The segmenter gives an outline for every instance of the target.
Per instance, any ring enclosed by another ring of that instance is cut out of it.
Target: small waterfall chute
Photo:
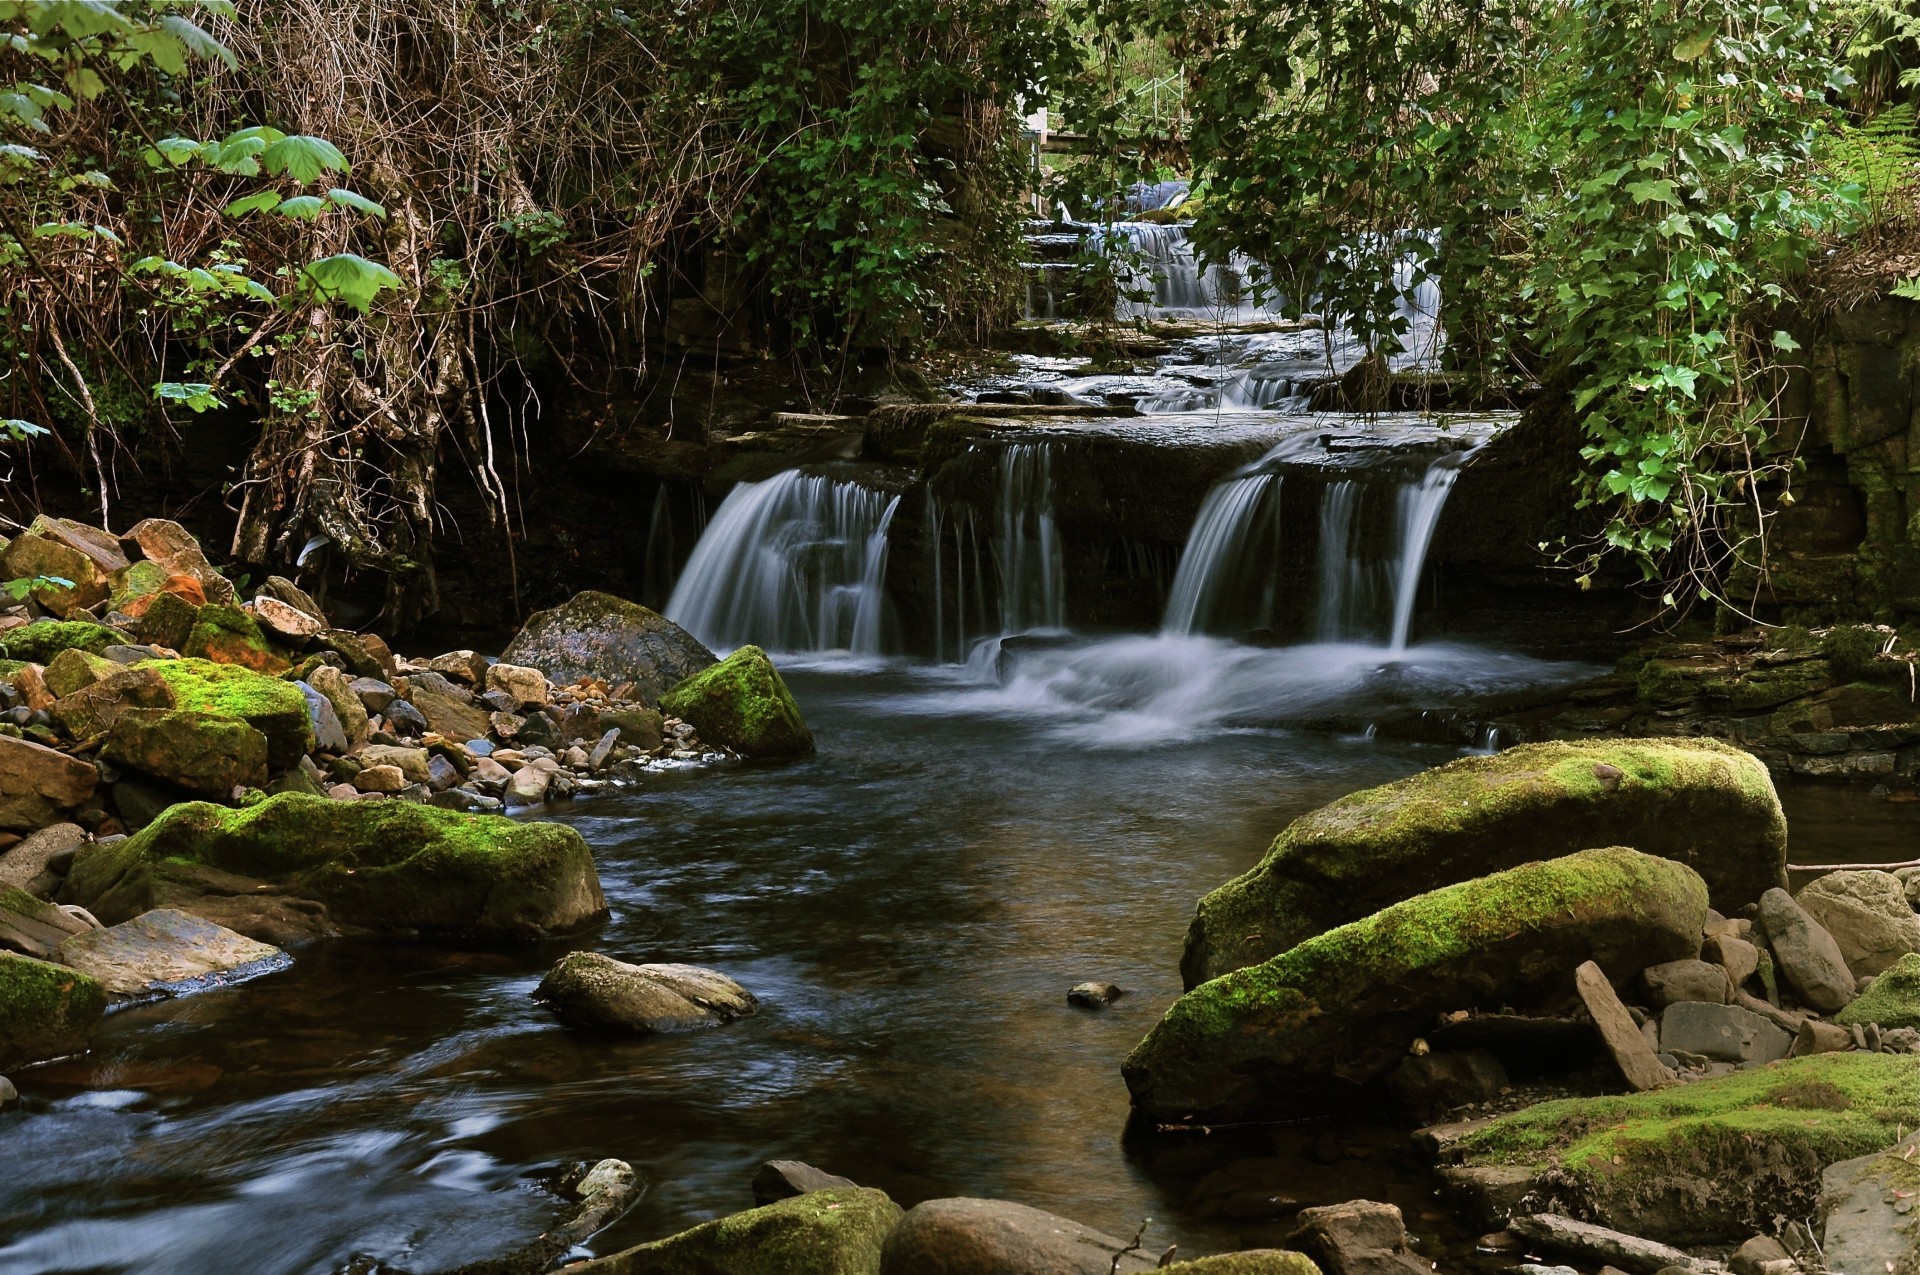
[[[1063,630],[1067,626],[1064,553],[1055,518],[1052,469],[1053,447],[1046,443],[1021,443],[1008,446],[1001,455],[998,521],[994,550],[1000,577],[1000,630],[1003,635],[1039,630]]]
[[[1390,650],[1397,653],[1406,650],[1419,585],[1433,535],[1457,477],[1470,452],[1455,452],[1435,460],[1417,482],[1404,484],[1399,493],[1399,543],[1394,588],[1394,611],[1389,644]]]
[[[1162,633],[1185,635],[1208,632],[1219,621],[1227,595],[1264,518],[1278,530],[1268,507],[1280,499],[1283,477],[1272,473],[1257,473],[1216,483],[1205,496],[1177,568],[1163,619]]]

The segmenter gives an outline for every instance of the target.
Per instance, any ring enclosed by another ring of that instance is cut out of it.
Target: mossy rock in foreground
[[[1835,1022],[1844,1025],[1873,1023],[1883,1028],[1920,1028],[1920,953],[1908,953],[1876,977],[1867,991],[1859,995],[1835,1016]]]
[[[886,1194],[877,1190],[854,1187],[816,1191],[712,1221],[676,1235],[567,1269],[574,1275],[879,1275],[882,1241],[904,1214]]]
[[[1831,1164],[1880,1151],[1920,1124],[1920,1056],[1854,1052],[1815,1055],[1642,1094],[1554,1101],[1502,1117],[1464,1139],[1468,1164],[1514,1163],[1539,1166],[1538,1209],[1565,1213],[1676,1246],[1732,1243],[1773,1229],[1776,1217],[1807,1218],[1814,1214],[1822,1171]]]
[[[1181,969],[1188,988],[1285,951],[1308,938],[1420,893],[1523,863],[1599,846],[1622,845],[1690,865],[1706,880],[1714,905],[1728,914],[1785,881],[1786,822],[1765,765],[1744,751],[1708,740],[1617,740],[1523,745],[1492,756],[1464,758],[1398,782],[1352,794],[1299,818],[1282,832],[1259,866],[1201,899],[1189,931]]]
[[[266,737],[268,768],[276,771],[290,768],[316,746],[306,698],[296,684],[235,665],[200,659],[144,660],[134,667],[155,669],[172,689],[179,711],[242,719]]]
[[[704,742],[720,744],[750,759],[777,759],[804,756],[814,751],[814,740],[792,696],[770,658],[758,646],[744,646],[720,662],[689,677],[661,698],[662,709],[692,724]]]
[[[59,899],[82,905],[110,926],[159,905],[194,910],[193,899],[208,892],[209,872],[270,883],[286,895],[321,902],[338,924],[371,933],[530,939],[575,931],[607,915],[604,898],[588,847],[572,827],[460,813],[403,801],[339,801],[287,792],[240,811],[200,802],[177,805],[125,842],[89,846],[76,857]]]
[[[98,656],[108,646],[127,642],[127,637],[114,629],[88,621],[40,621],[0,632],[0,654],[7,658],[45,664],[61,651],[75,649]]]
[[[1415,897],[1306,941],[1275,958],[1207,982],[1180,998],[1122,1065],[1137,1110],[1154,1119],[1306,1115],[1388,1073],[1440,1012],[1510,1004],[1523,1009],[1572,994],[1574,969],[1593,959],[1618,983],[1650,965],[1698,955],[1708,893],[1698,874],[1682,864],[1616,846],[1526,865]]]
[[[98,980],[67,967],[0,951],[0,1070],[82,1052],[105,1014],[106,992]]]

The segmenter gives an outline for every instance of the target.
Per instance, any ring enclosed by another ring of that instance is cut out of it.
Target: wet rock
[[[365,709],[371,713],[383,713],[397,696],[395,688],[387,682],[372,677],[358,677],[349,682],[349,687],[361,701]]]
[[[763,1205],[821,1190],[848,1188],[857,1188],[858,1184],[846,1178],[831,1174],[803,1162],[788,1160],[773,1160],[763,1164],[752,1180],[752,1190],[756,1204]]]
[[[108,733],[126,711],[137,709],[148,710],[174,708],[175,696],[168,684],[150,667],[117,667],[114,672],[57,700],[47,710],[66,735],[75,740],[93,739]]]
[[[99,930],[87,929],[65,940],[59,948],[60,961],[98,980],[114,1002],[183,994],[254,977],[283,968],[291,962],[283,951],[175,909],[157,909],[115,926]]]
[[[1872,986],[1835,1015],[1835,1022],[1842,1025],[1875,1024],[1884,1029],[1920,1028],[1920,955],[1910,954],[1903,957],[1873,980]],[[0,871],[4,870],[4,860],[0,860]]]
[[[0,947],[18,954],[44,960],[56,960],[61,943],[71,936],[85,932],[91,928],[83,921],[53,904],[37,898],[18,887],[0,887]]]
[[[428,803],[438,808],[476,813],[498,813],[504,809],[504,803],[497,798],[462,788],[454,788],[434,793]]]
[[[590,853],[577,832],[565,826],[463,814],[397,801],[342,802],[288,792],[239,811],[196,802],[175,807],[142,831],[117,844],[93,844],[77,856],[58,900],[86,907],[110,925],[158,906],[179,907],[253,935],[258,933],[215,909],[216,897],[253,894],[264,881],[283,898],[319,904],[341,925],[372,933],[529,940],[568,933],[605,917],[605,903]],[[210,886],[207,872],[229,874],[238,884]]]
[[[310,726],[314,736],[316,752],[337,755],[346,753],[350,746],[346,732],[330,700],[307,682],[294,683],[306,701]]]
[[[1491,1052],[1479,1049],[1455,1052],[1433,1052],[1405,1057],[1387,1078],[1388,1087],[1404,1109],[1416,1119],[1427,1120],[1463,1104],[1491,1100],[1511,1085],[1506,1069]]]
[[[714,971],[681,964],[628,964],[598,953],[575,952],[563,957],[550,969],[535,993],[536,999],[552,1007],[563,1021],[576,1026],[655,1032],[715,1025],[753,1014],[758,1007],[755,998],[735,981]]]
[[[0,854],[0,888],[11,887],[28,890],[45,874],[56,860],[64,857],[70,860],[72,853],[88,840],[87,832],[77,824],[64,822],[40,829]]]
[[[1768,890],[1760,900],[1759,918],[1775,962],[1786,980],[1806,1007],[1830,1013],[1843,1007],[1853,998],[1856,983],[1834,938],[1783,889]]]
[[[56,822],[92,797],[100,774],[93,765],[29,740],[0,735],[0,830],[29,831]]]
[[[815,749],[813,737],[785,684],[769,658],[756,646],[745,646],[733,652],[726,659],[689,677],[661,698],[661,709],[692,724],[702,739],[753,759],[783,759],[807,755]]]
[[[1679,1002],[1708,1002],[1725,1005],[1729,1000],[1733,990],[1726,972],[1720,965],[1699,960],[1681,960],[1652,966],[1642,971],[1641,979],[1651,1006],[1660,1009]]]
[[[1691,868],[1615,847],[1527,865],[1423,895],[1311,939],[1272,961],[1216,979],[1183,996],[1122,1065],[1137,1108],[1153,1118],[1184,1119],[1194,1113],[1297,1113],[1391,1070],[1437,1015],[1467,1003],[1523,1004],[1570,991],[1570,971],[1586,959],[1621,970],[1694,952],[1707,904],[1705,885]]]
[[[505,663],[497,663],[487,668],[485,675],[485,685],[491,691],[503,693],[509,698],[511,710],[545,706],[549,701],[549,684],[546,676],[540,669]]]
[[[670,1237],[592,1261],[567,1267],[568,1275],[666,1275],[670,1273],[746,1275],[875,1275],[881,1268],[881,1245],[903,1214],[883,1192],[862,1188],[844,1188],[811,1193],[719,1219]]]
[[[1919,1132],[1882,1151],[1832,1164],[1821,1175],[1819,1207],[1823,1230],[1822,1247],[1826,1269],[1840,1275],[1913,1275],[1920,1267],[1920,1147]]]
[[[1069,1004],[1087,1008],[1102,1008],[1125,994],[1123,989],[1114,984],[1106,982],[1084,982],[1069,989],[1067,996]]]
[[[599,716],[600,723],[606,728],[619,731],[619,741],[648,752],[658,748],[663,744],[664,716],[656,710],[640,708],[603,711]]]
[[[1717,1263],[1695,1258],[1681,1250],[1594,1224],[1554,1214],[1543,1213],[1513,1218],[1508,1228],[1533,1245],[1555,1253],[1611,1264],[1636,1275],[1653,1275],[1670,1268],[1704,1273],[1717,1270]]]
[[[447,685],[422,684],[422,677],[415,677],[407,701],[396,701],[388,705],[387,714],[390,722],[398,720],[395,710],[400,703],[409,701],[424,722],[426,728],[451,739],[463,739],[486,735],[490,726],[488,714],[470,703],[462,702]]]
[[[629,684],[635,696],[647,703],[655,703],[667,690],[716,661],[714,655],[689,634],[655,612],[609,594],[591,591],[581,593],[562,605],[534,615],[511,642],[501,658],[504,663],[542,670],[551,681],[562,685],[589,678],[615,690]]]
[[[1710,741],[1621,740],[1590,744],[1556,743],[1523,745],[1489,757],[1465,758],[1394,784],[1356,793],[1293,821],[1257,868],[1202,899],[1190,928],[1181,968],[1187,987],[1272,957],[1305,939],[1425,891],[1574,850],[1618,844],[1688,864],[1701,874],[1722,910],[1734,908],[1785,882],[1786,823],[1765,767],[1748,753]],[[1595,766],[1613,766],[1622,775],[1609,785],[1596,775]]]
[[[1591,960],[1579,965],[1575,975],[1576,989],[1592,1018],[1606,1048],[1631,1088],[1640,1091],[1658,1088],[1675,1080],[1673,1072],[1657,1058],[1655,1048],[1635,1026],[1632,1018],[1600,967]]]
[[[879,1269],[883,1275],[1034,1275],[1105,1275],[1154,1269],[1155,1261],[1144,1253],[1125,1253],[1130,1240],[1107,1235],[1066,1218],[1009,1201],[968,1198],[927,1200],[906,1213],[886,1237]]]
[[[1447,1166],[1435,1170],[1439,1196],[1450,1209],[1476,1227],[1505,1227],[1533,1192],[1538,1171],[1527,1165]]]
[[[533,766],[524,766],[513,774],[505,786],[503,797],[508,809],[541,805],[545,802],[554,777],[552,772]]]
[[[154,670],[168,683],[180,711],[240,718],[266,737],[268,767],[276,771],[290,768],[315,747],[307,700],[298,684],[233,665],[198,659],[163,660],[137,666]]]
[[[1358,1200],[1302,1210],[1288,1239],[1330,1275],[1431,1275],[1431,1267],[1410,1250],[1400,1210],[1394,1205],[1368,1200]]]
[[[1826,874],[1807,885],[1796,898],[1800,906],[1833,937],[1851,973],[1857,978],[1879,974],[1905,955],[1920,951],[1920,918],[1908,902],[1902,884],[1889,873],[1874,871],[1840,871]]]
[[[11,1068],[83,1052],[100,1022],[106,1007],[106,992],[96,980],[67,967],[0,951],[0,1068]]]
[[[206,600],[219,603],[232,603],[236,597],[232,584],[214,569],[195,538],[177,523],[161,519],[147,519],[137,524],[126,533],[124,538],[138,545],[145,558],[158,564],[171,576],[187,576],[199,584]]]
[[[5,1110],[19,1103],[19,1094],[17,1089],[11,1081],[4,1076],[0,1076],[0,1110]]]
[[[1786,1057],[1794,1037],[1760,1016],[1737,1006],[1716,1003],[1682,1002],[1668,1005],[1661,1015],[1660,1037],[1663,1049],[1669,1052],[1685,1052],[1724,1062],[1770,1062]]]
[[[301,644],[318,634],[327,627],[324,620],[273,597],[263,595],[256,598],[251,606],[251,613],[260,627],[281,639]]]
[[[268,779],[268,740],[244,719],[187,710],[133,709],[120,714],[101,749],[102,757],[116,765],[195,793],[225,799],[237,787],[263,787]]]

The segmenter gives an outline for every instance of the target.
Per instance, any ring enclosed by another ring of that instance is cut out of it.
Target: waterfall
[[[1064,554],[1055,521],[1051,445],[1043,443],[1025,443],[1008,446],[1001,456],[998,524],[994,550],[1001,583],[1000,633],[1011,634],[1038,629],[1060,630],[1066,627]]]
[[[1244,558],[1261,513],[1270,498],[1277,504],[1283,481],[1278,474],[1260,473],[1218,482],[1207,492],[1177,568],[1161,628],[1164,633],[1183,635],[1204,632],[1218,617],[1224,594]]]
[[[1416,483],[1405,484],[1399,492],[1399,552],[1394,587],[1394,612],[1389,649],[1397,653],[1406,649],[1419,582],[1434,531],[1468,452],[1457,452],[1436,460]]]
[[[881,653],[888,529],[900,499],[851,482],[793,470],[762,482],[739,484],[725,499],[700,539],[668,603],[666,613],[708,645],[723,651],[751,643],[786,652],[843,650],[868,657]]]
[[[1320,641],[1338,641],[1364,628],[1369,609],[1368,566],[1355,552],[1355,531],[1363,484],[1353,479],[1328,483],[1322,493],[1319,520],[1319,546],[1316,632]]]
[[[1123,295],[1117,305],[1116,318],[1207,318],[1236,323],[1250,323],[1273,317],[1274,300],[1265,288],[1250,281],[1259,269],[1250,259],[1236,253],[1226,262],[1201,266],[1186,225],[1122,222],[1110,227],[1114,251],[1123,256],[1120,283],[1123,294],[1135,294],[1138,299]]]

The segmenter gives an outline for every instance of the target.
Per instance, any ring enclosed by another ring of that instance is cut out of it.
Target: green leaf
[[[296,219],[311,220],[317,219],[326,209],[326,201],[317,196],[303,195],[286,199],[277,205],[277,210],[281,215]]]
[[[351,190],[340,188],[333,188],[328,191],[327,198],[335,204],[383,219],[387,218],[387,212],[382,205]]]
[[[46,428],[27,420],[16,418],[0,418],[0,429],[17,441],[21,441],[34,436],[44,435],[49,432]]]
[[[1656,202],[1673,205],[1677,205],[1679,201],[1675,193],[1675,183],[1667,178],[1628,183],[1625,189],[1629,196],[1639,203]]]
[[[1681,62],[1693,62],[1704,56],[1712,47],[1716,32],[1712,29],[1705,29],[1679,42],[1674,49],[1674,57]]]
[[[180,403],[196,413],[226,406],[225,402],[215,393],[213,385],[204,383],[161,382],[154,385],[153,390],[159,398],[165,401]]]
[[[322,138],[306,135],[290,135],[268,144],[259,157],[268,174],[288,176],[302,183],[314,181],[325,171],[347,172],[349,166],[343,154],[331,143]]]
[[[321,258],[304,267],[300,273],[301,292],[314,299],[342,301],[365,313],[382,290],[401,287],[401,279],[387,268],[357,255],[348,253]]]
[[[238,61],[234,54],[222,44],[190,20],[175,14],[168,14],[160,19],[159,26],[177,39],[186,50],[204,59],[221,61],[230,69],[237,69]]]
[[[257,211],[270,211],[282,203],[282,196],[274,191],[266,190],[234,200],[226,205],[223,211],[228,216],[242,216]]]

